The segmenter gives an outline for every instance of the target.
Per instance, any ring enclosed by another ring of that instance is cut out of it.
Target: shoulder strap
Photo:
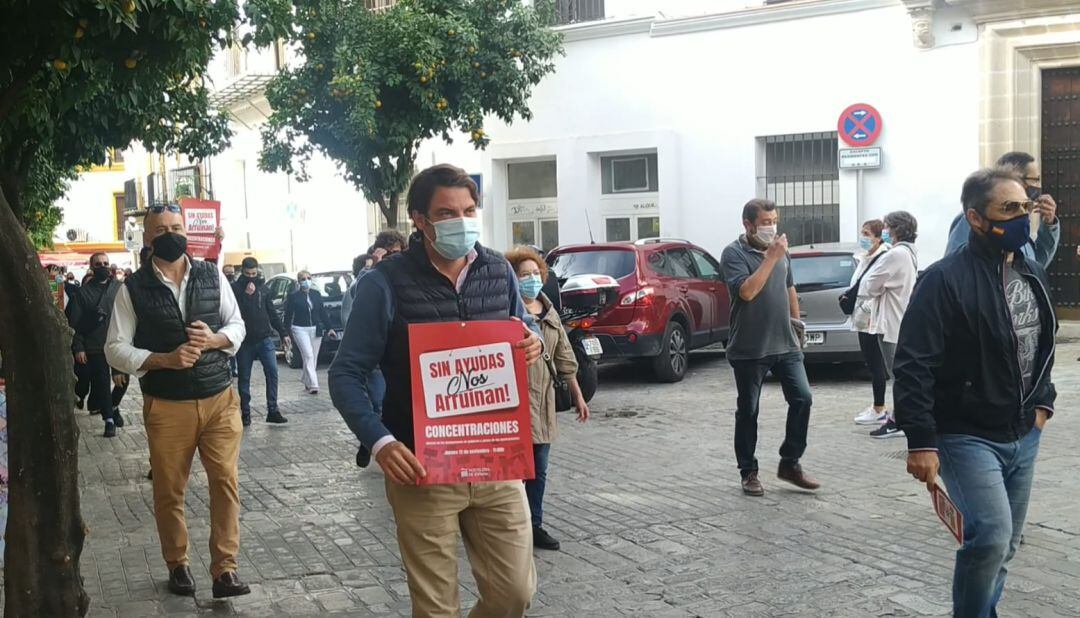
[[[870,261],[867,266],[860,275],[856,281],[853,287],[857,290],[862,280],[866,275],[872,267],[877,260],[887,253],[889,251],[882,251],[873,257]]]
[[[106,300],[111,305],[117,294],[121,284],[114,280],[110,281],[105,289],[102,293],[97,304],[97,311],[101,313],[106,304]]]

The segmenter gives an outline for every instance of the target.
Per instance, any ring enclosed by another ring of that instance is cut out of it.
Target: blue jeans
[[[939,436],[940,474],[950,495],[964,517],[964,542],[957,555],[954,573],[953,591],[954,615],[968,618],[993,618],[997,616],[996,607],[1004,588],[1008,564],[1018,547],[1028,507],[1033,474],[1042,431],[1033,430],[1016,442],[998,443],[968,435],[948,434]]]
[[[533,444],[535,468],[535,479],[525,480],[525,490],[531,514],[533,528],[542,528],[543,504],[550,450],[550,444]]]
[[[252,368],[254,362],[257,358],[262,366],[266,384],[267,413],[272,414],[278,411],[277,395],[278,391],[278,371],[276,351],[272,339],[268,337],[262,340],[254,341],[245,340],[240,347],[236,355],[238,375],[238,387],[241,403],[241,414],[246,417],[250,415],[250,408],[251,396],[250,387]]]
[[[734,444],[739,469],[744,479],[749,473],[758,471],[758,462],[755,455],[758,435],[758,419],[761,388],[766,375],[770,371],[780,382],[785,399],[788,404],[785,439],[779,451],[782,462],[797,463],[807,448],[808,427],[812,402],[812,396],[801,352],[794,352],[789,354],[770,356],[761,359],[745,360],[731,360],[737,389],[737,403]]]

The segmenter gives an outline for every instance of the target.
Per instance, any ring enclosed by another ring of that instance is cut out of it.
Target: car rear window
[[[591,274],[603,274],[618,279],[625,277],[633,273],[635,269],[635,253],[631,250],[612,250],[594,250],[578,251],[563,253],[556,256],[551,266],[560,280],[564,280],[572,276]]]
[[[351,275],[341,272],[335,272],[331,273],[317,273],[312,275],[312,279],[313,287],[325,296],[331,299],[340,299],[348,288],[352,280]]]
[[[846,288],[851,286],[851,278],[856,268],[856,261],[852,255],[847,253],[806,256],[793,256],[791,262],[793,281],[798,292],[807,292],[819,290]]]

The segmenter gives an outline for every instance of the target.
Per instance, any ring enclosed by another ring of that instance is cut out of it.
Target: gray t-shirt
[[[764,253],[751,248],[743,235],[723,250],[721,262],[722,275],[728,288],[731,300],[730,335],[726,351],[728,360],[750,360],[791,353],[799,351],[799,346],[790,322],[791,315],[789,301],[788,288],[793,286],[789,257],[777,263],[760,293],[750,302],[743,301],[739,296],[739,288],[745,280],[755,272],[765,259]]]
[[[1038,303],[1030,283],[1022,275],[1016,271],[1010,262],[1005,268],[1005,292],[1007,304],[1010,313],[1017,342],[1017,354],[1025,393],[1030,392],[1033,384],[1035,363],[1042,329]]]

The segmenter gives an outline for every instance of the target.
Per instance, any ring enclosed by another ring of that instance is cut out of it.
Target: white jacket
[[[858,299],[868,298],[869,319],[863,332],[882,335],[886,343],[897,343],[901,323],[912,293],[918,273],[917,260],[914,246],[910,243],[904,242],[894,246],[878,259],[863,278],[860,286]],[[857,302],[856,313],[862,303]]]
[[[868,333],[871,319],[872,298],[863,292],[863,287],[860,283],[854,308],[848,322],[851,331]],[[859,263],[851,278],[849,287],[855,285],[873,260],[890,249],[891,245],[882,242],[873,253],[867,253],[857,256]]]

